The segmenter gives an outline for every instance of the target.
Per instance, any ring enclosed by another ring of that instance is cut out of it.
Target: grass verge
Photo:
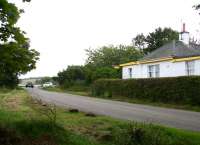
[[[52,107],[39,101],[32,100],[30,96],[23,90],[8,90],[0,92],[0,103],[1,101],[0,109],[0,144],[7,145],[79,145],[148,145],[200,145],[200,132],[195,132],[187,131],[176,129],[157,126],[150,124],[138,123],[119,120],[108,117],[102,116],[88,116],[84,113],[80,112],[73,113],[68,110],[60,108],[55,108],[56,110],[55,115],[54,113],[50,114],[47,112],[52,112]],[[55,122],[52,122],[51,118],[55,118]]]

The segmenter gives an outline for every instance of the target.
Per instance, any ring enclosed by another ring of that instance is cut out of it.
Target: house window
[[[148,68],[148,77],[151,78],[159,77],[160,75],[160,69],[159,65],[149,65]]]
[[[195,69],[194,61],[187,61],[185,62],[186,66],[186,75],[191,76],[189,75],[194,75]]]
[[[128,68],[129,79],[130,78],[132,78],[132,68]]]

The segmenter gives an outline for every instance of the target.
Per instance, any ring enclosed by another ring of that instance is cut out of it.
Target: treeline
[[[88,57],[84,66],[77,66],[73,65],[64,70],[59,72],[57,76],[57,81],[61,87],[66,88],[70,87],[74,85],[89,85],[96,80],[102,78],[120,78],[121,76],[121,70],[114,69],[114,67],[113,66],[118,64],[127,62],[137,60],[143,56],[143,53],[132,46],[128,46],[122,45],[118,46],[114,46],[110,45],[112,46],[105,46],[98,49],[87,49],[86,52]]]

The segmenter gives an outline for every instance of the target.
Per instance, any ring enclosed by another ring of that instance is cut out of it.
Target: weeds
[[[143,123],[144,124],[134,123],[130,123],[132,124],[128,124],[125,128],[118,129],[117,128],[118,132],[115,131],[114,135],[115,137],[114,141],[116,145],[166,145],[166,143],[169,145],[167,142],[168,139],[167,136],[165,136],[163,131],[162,131],[160,127],[149,124],[147,125]]]
[[[42,115],[47,117],[50,123],[51,128],[52,127],[56,126],[57,116],[57,110],[56,106],[57,105],[44,103],[40,100],[34,100],[35,103],[38,104],[37,107],[33,107],[38,113]]]

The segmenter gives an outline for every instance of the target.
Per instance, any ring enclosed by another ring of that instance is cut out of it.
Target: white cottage
[[[137,78],[145,78],[166,77],[172,77],[185,76],[196,75],[200,75],[200,46],[198,45],[193,44],[189,43],[189,32],[185,32],[185,24],[183,27],[183,31],[181,32],[179,38],[180,36],[179,41],[174,41],[163,46],[157,49],[143,58],[138,61],[121,64],[120,67],[122,67],[122,78],[124,79]]]

